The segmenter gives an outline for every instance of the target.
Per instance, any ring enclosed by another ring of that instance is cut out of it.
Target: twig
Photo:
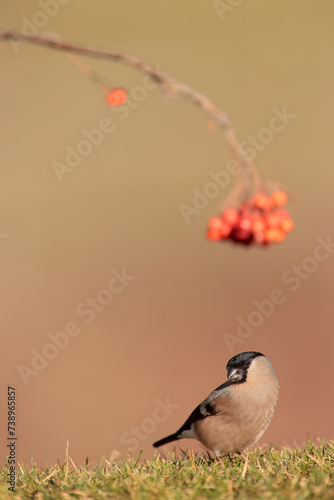
[[[13,31],[7,31],[0,34],[0,40],[6,41],[11,40],[24,41],[61,51],[79,54],[90,57],[107,59],[125,64],[141,72],[146,74],[161,86],[162,92],[169,97],[179,97],[188,100],[201,107],[204,112],[208,115],[223,128],[228,143],[233,157],[243,167],[249,171],[254,186],[257,190],[265,188],[261,179],[251,160],[247,156],[242,149],[226,113],[220,110],[213,104],[211,100],[201,93],[181,82],[162,73],[144,61],[135,56],[123,53],[119,51],[105,49],[92,46],[83,46],[62,41],[57,37],[49,35],[28,35]]]

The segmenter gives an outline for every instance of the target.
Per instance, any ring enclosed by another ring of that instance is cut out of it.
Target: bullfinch
[[[279,386],[278,381],[270,361],[261,352],[243,352],[231,358],[226,365],[228,380],[217,388],[194,410],[186,421],[177,432],[154,443],[154,448],[182,438],[194,438],[198,440],[207,448],[216,454],[241,453],[247,448],[255,444],[265,432],[273,416],[279,392]]]

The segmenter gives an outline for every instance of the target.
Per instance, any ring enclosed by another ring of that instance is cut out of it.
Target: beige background
[[[213,2],[193,0],[156,2],[70,0],[57,5],[41,30],[59,34],[64,40],[119,49],[140,57],[204,93],[231,117],[241,141],[256,135],[269,124],[275,108],[297,116],[256,155],[255,162],[264,178],[282,182],[298,195],[299,201],[290,206],[297,228],[283,244],[266,250],[208,243],[204,237],[205,223],[228,193],[232,183],[186,224],[179,211],[180,202],[191,205],[195,187],[201,191],[210,180],[209,172],[223,170],[230,158],[224,135],[219,128],[209,132],[203,112],[185,101],[164,99],[158,89],[149,92],[125,118],[109,109],[98,89],[60,53],[26,44],[1,43],[1,135],[0,233],[9,235],[0,239],[2,327],[1,372],[2,462],[6,454],[6,393],[8,383],[16,386],[18,413],[18,452],[20,461],[53,464],[64,456],[67,439],[75,462],[98,461],[116,449],[126,456],[129,446],[135,457],[142,446],[146,457],[153,457],[152,442],[177,429],[205,396],[226,379],[225,365],[231,356],[245,350],[261,350],[272,360],[282,389],[274,420],[261,442],[281,446],[302,443],[308,438],[333,439],[333,286],[334,255],[329,253],[293,292],[281,277],[295,265],[311,265],[318,238],[333,238],[333,87],[334,4],[330,1],[220,2],[229,8],[219,16]],[[60,184],[51,165],[56,161],[64,163],[67,146],[73,148],[84,138],[83,129],[91,130],[108,117],[116,127]],[[224,332],[236,333],[238,316],[245,319],[255,310],[253,300],[263,301],[278,287],[287,299],[247,339],[229,349],[223,338]],[[75,312],[78,305],[107,286],[112,270],[123,270],[135,277],[89,324]],[[20,364],[31,368],[32,348],[41,353],[50,340],[47,334],[60,332],[73,320],[81,329],[45,368],[23,381],[17,370]],[[1,29],[22,30],[27,21],[41,21],[42,1],[1,1]],[[85,59],[95,69],[130,92],[143,84],[143,75],[117,64]],[[157,398],[165,403],[167,397],[178,409],[158,410]],[[132,426],[140,427],[141,437],[134,437]]]

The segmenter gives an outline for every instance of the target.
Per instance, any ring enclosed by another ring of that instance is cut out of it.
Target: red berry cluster
[[[212,241],[225,240],[229,239],[236,243],[247,245],[252,244],[266,245],[283,241],[288,233],[293,230],[294,224],[288,212],[282,208],[287,203],[287,196],[285,192],[281,190],[276,190],[269,196],[262,192],[257,193],[253,198],[245,201],[238,210],[234,208],[228,208],[219,216],[210,218],[208,222],[207,238]]]

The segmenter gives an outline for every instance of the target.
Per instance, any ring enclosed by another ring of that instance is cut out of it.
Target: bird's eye
[[[246,360],[245,362],[244,360],[244,365],[247,366],[249,366],[250,362]]]

